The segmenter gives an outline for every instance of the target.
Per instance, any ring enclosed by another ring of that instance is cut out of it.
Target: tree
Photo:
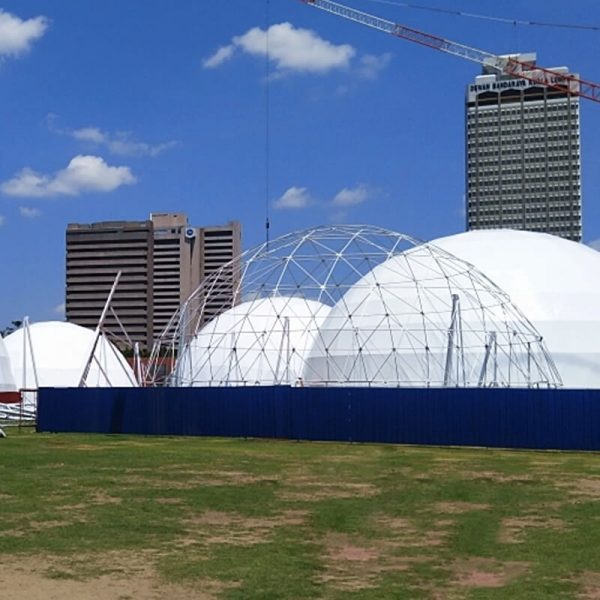
[[[1,337],[5,337],[17,330],[17,329],[21,327],[23,322],[20,320],[13,320],[10,325],[0,330],[0,335]]]

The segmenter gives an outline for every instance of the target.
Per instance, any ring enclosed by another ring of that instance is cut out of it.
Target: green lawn
[[[27,598],[31,588],[51,590],[63,598],[233,598],[600,598],[600,454],[513,452],[492,450],[185,438],[35,434],[9,430],[9,437],[0,441],[0,588],[13,590],[6,598]]]

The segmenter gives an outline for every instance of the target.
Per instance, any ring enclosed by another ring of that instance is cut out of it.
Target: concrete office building
[[[109,315],[106,324],[110,331],[122,338],[123,334],[119,321],[132,341],[140,343],[148,349],[167,326],[171,317],[179,307],[200,284],[203,279],[239,254],[241,250],[241,226],[237,221],[221,226],[203,228],[189,226],[186,215],[179,213],[153,213],[148,221],[132,222],[127,221],[86,224],[69,224],[67,230],[67,261],[66,316],[68,321],[87,327],[95,327],[117,272],[122,269],[122,276],[112,304],[117,316]],[[233,293],[235,278],[232,272],[219,284],[219,293],[234,302]],[[223,309],[220,303],[210,314],[216,315]]]
[[[241,298],[234,298],[235,291],[238,287],[240,278],[239,265],[234,265],[221,271],[218,280],[214,275],[222,266],[241,254],[241,228],[239,222],[231,222],[224,226],[205,227],[201,230],[202,258],[201,275],[202,279],[213,277],[214,281],[211,294],[206,300],[203,322],[209,321],[223,311],[223,307],[227,304],[231,305],[239,302]]]
[[[121,270],[122,276],[112,304],[120,322],[132,341],[141,343],[146,348],[152,341],[153,298],[152,282],[153,274],[153,230],[152,221],[134,222],[117,221],[86,224],[69,224],[66,233],[66,321],[95,329],[117,273]],[[115,315],[108,314],[105,326],[117,335],[124,337]]]
[[[580,242],[582,233],[581,208],[580,134],[579,100],[576,96],[519,78],[499,74],[484,66],[483,71],[467,89],[466,108],[466,147],[467,229],[509,228],[549,233]],[[536,53],[515,55],[519,61],[531,64],[535,70]],[[552,68],[559,82],[561,75],[568,74],[567,67]]]
[[[197,241],[199,229],[188,226],[188,221],[186,215],[179,213],[152,213],[151,217],[154,233],[153,247],[154,257],[153,282],[154,313],[153,322],[153,338],[158,337],[163,331],[172,316],[180,305],[200,282],[201,249]]]
[[[223,226],[195,227],[189,225],[186,215],[179,213],[152,213],[151,218],[154,230],[154,273],[153,277],[154,299],[154,308],[153,331],[155,339],[163,333],[171,317],[180,306],[200,284],[202,280],[240,254],[241,250],[241,227],[239,222],[231,222]],[[222,311],[223,303],[232,303],[236,278],[229,272],[218,282],[218,292],[207,300],[207,316],[214,317]]]

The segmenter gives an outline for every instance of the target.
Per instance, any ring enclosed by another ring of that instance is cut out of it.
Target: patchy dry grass
[[[232,599],[261,598],[420,598],[445,599],[478,598],[600,598],[600,456],[594,454],[518,452],[214,439],[10,434],[0,442],[0,588],[6,598],[36,600],[44,598],[112,600],[168,598]]]

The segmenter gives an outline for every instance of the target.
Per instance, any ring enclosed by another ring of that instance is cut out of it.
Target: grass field
[[[0,597],[20,599],[260,598],[600,598],[600,456],[592,454],[517,452],[246,440],[60,435],[9,432],[9,438],[0,441]]]

